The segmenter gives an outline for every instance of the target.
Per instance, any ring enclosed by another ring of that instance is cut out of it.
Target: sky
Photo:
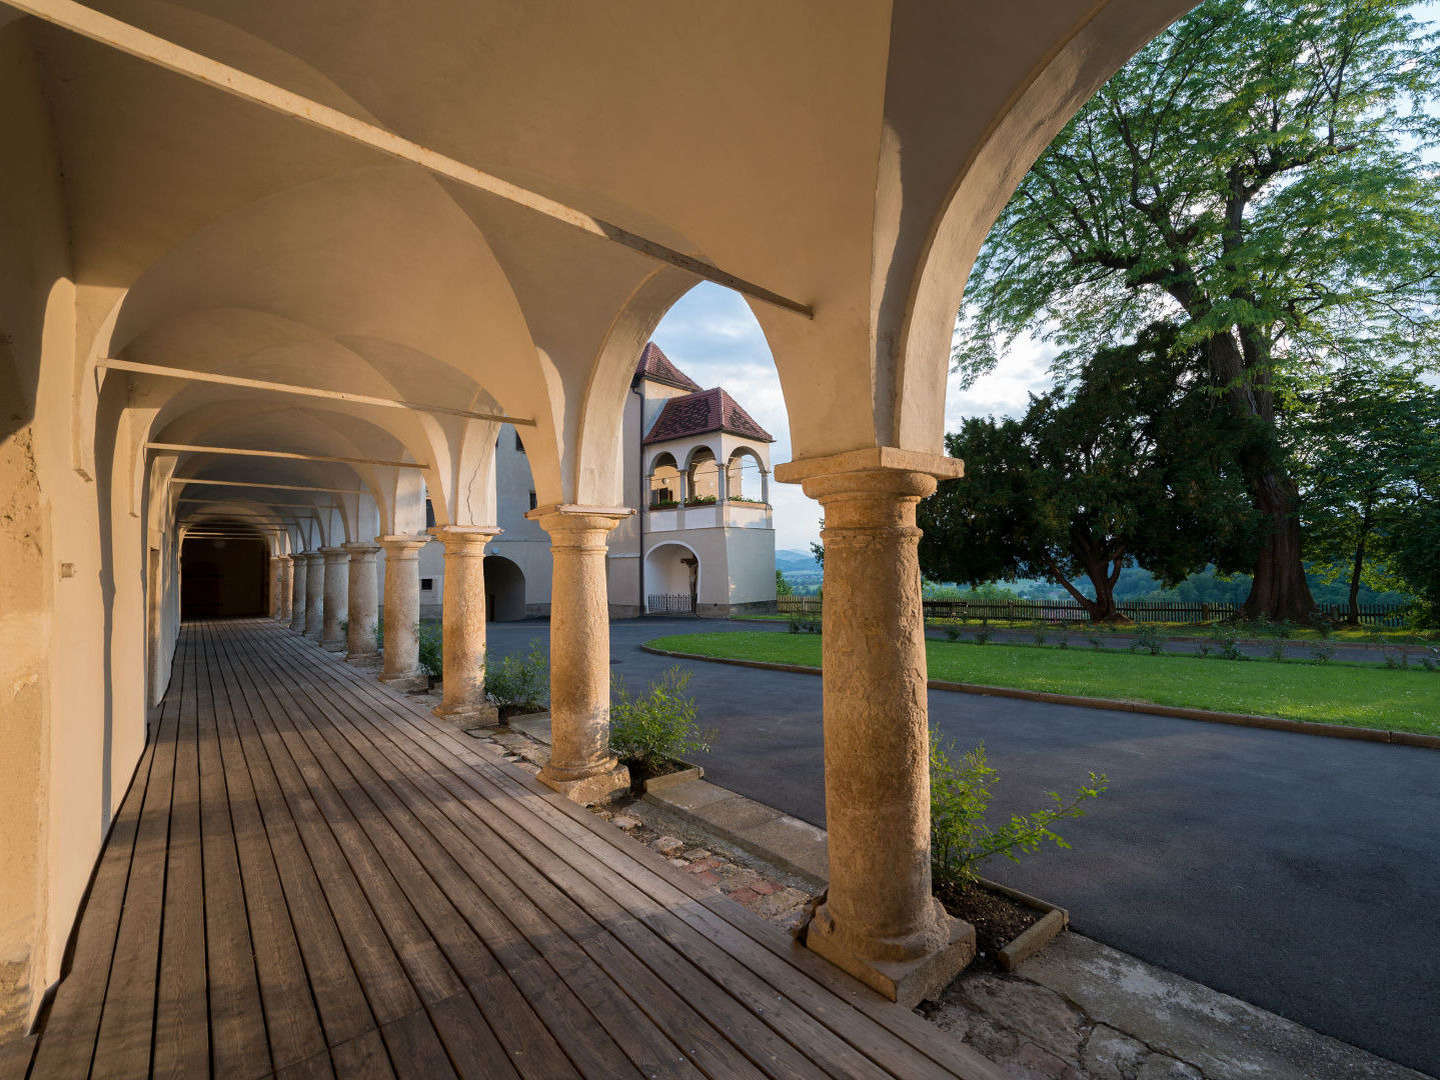
[[[773,359],[761,328],[739,294],[708,282],[696,286],[664,316],[653,338],[674,364],[706,389],[721,385],[776,441],[771,447],[771,466],[791,459],[788,416]],[[1048,352],[1034,342],[1021,340],[993,373],[977,381],[967,392],[960,392],[953,375],[947,390],[946,430],[955,430],[965,416],[1023,413],[1030,392],[1048,388]],[[805,496],[798,485],[771,483],[777,550],[807,550],[810,542],[819,539],[819,504]]]

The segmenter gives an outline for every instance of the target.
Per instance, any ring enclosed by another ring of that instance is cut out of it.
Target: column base
[[[347,648],[346,644],[343,640],[335,641],[328,641],[322,640],[321,645],[327,652],[338,653],[345,652]]]
[[[381,673],[378,677],[378,681],[397,689],[408,690],[428,685],[428,680],[424,673],[417,668],[409,672],[395,673]]]
[[[432,708],[432,713],[437,717],[451,723],[462,729],[477,727],[492,727],[500,725],[498,708],[492,704],[470,705],[448,708],[443,703]]]
[[[364,663],[373,662],[381,658],[381,654],[379,650],[367,651],[362,652],[350,651],[346,650],[345,661],[351,661]]]
[[[822,904],[805,929],[804,943],[808,948],[886,997],[907,1008],[913,1008],[924,1000],[935,998],[974,958],[976,951],[976,935],[973,925],[945,913],[938,900],[934,900],[947,940],[937,948],[911,959],[899,960],[879,960],[858,955],[836,930],[835,924]]]
[[[580,805],[587,806],[606,803],[631,792],[631,780],[628,767],[617,762],[611,767],[587,776],[572,779],[555,777],[546,766],[538,775],[538,779],[547,786]]]

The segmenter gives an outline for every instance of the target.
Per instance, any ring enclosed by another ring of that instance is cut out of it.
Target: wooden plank
[[[273,1067],[258,980],[256,956],[241,878],[237,842],[221,752],[217,717],[221,703],[227,706],[222,684],[216,697],[218,678],[206,628],[199,630],[195,647],[202,661],[197,679],[196,715],[207,973],[213,1071],[220,1076],[256,1077]],[[306,1000],[303,1005],[313,1018],[313,1004]]]
[[[401,1077],[422,1077],[426,1080],[454,1080],[456,1075],[444,1047],[426,1012],[421,1010],[381,1027],[381,1033],[397,1074]]]
[[[131,879],[121,912],[109,983],[105,994],[91,1075],[97,1078],[145,1075],[150,1071],[171,804],[179,712],[180,686],[193,677],[192,664],[183,651],[177,653],[179,671],[172,678],[173,695],[167,698],[157,735],[151,777],[142,809],[131,868]]]
[[[224,673],[207,634],[206,651],[213,692],[216,758],[228,799],[229,820],[246,918],[272,1064],[278,1070],[325,1053],[326,1040],[291,915],[235,724],[234,709]],[[207,882],[211,871],[211,861],[207,858]],[[360,998],[357,982],[353,994]],[[217,1031],[217,1049],[222,1044]]]
[[[632,904],[638,901],[653,921],[652,928],[685,955],[703,957],[711,974],[751,1008],[763,1014],[820,1061],[842,1075],[866,1075],[867,1069],[877,1072],[863,1058],[784,999],[775,999],[774,991],[696,932],[644,897],[610,871],[601,869],[600,874]],[[582,894],[592,913],[599,907],[601,919],[608,928],[625,927],[632,931],[640,927],[618,905],[593,888],[558,859],[538,851],[533,838],[512,828],[505,834],[508,841],[524,851],[527,859],[544,861],[542,868],[573,895]],[[696,985],[682,981],[674,987],[678,993],[706,1003],[707,1010],[735,1004],[712,984]],[[765,1034],[757,1033],[755,1023],[747,1027],[741,1021],[742,1044],[752,1053],[767,1046]],[[796,1066],[793,1050],[782,1068],[775,1068],[777,1061],[761,1059],[760,1064],[783,1076],[785,1066],[801,1075],[814,1068],[806,1063]],[[436,802],[450,809],[464,804],[466,793],[449,787],[449,796]],[[504,871],[518,881],[525,877],[526,867],[507,864]],[[632,935],[628,942],[640,953],[650,943]],[[492,814],[487,816],[490,823],[501,829],[503,823]],[[477,816],[471,826],[486,830],[486,824]],[[658,959],[652,950],[646,953],[647,963]],[[331,716],[340,711],[332,701]]]
[[[587,812],[554,796],[525,773],[496,761],[485,762],[460,740],[431,721],[421,710],[383,687],[369,687],[346,669],[340,669],[377,702],[387,701],[396,720],[408,715],[418,737],[450,749],[481,773],[505,776],[516,798],[491,803],[509,816],[542,813],[569,819],[568,826],[559,825],[577,844],[573,853],[579,866],[592,848],[600,858],[707,935],[718,935],[728,950],[746,955],[750,964],[764,967],[789,995],[806,997],[806,1007],[829,1027],[884,1066],[903,1075],[992,1075],[987,1062],[945,1045],[921,1019],[881,998],[791,941],[787,935],[671,868],[654,854],[611,829],[603,829]]]
[[[127,889],[138,825],[152,768],[155,745],[152,741],[143,752],[108,838],[99,855],[96,872],[77,916],[73,952],[68,971],[64,974],[37,1045],[31,1073],[34,1080],[61,1080],[86,1074],[92,1058],[124,900]]]
[[[395,746],[375,746],[389,761],[375,761],[375,767],[433,833],[442,850],[462,861],[483,889],[496,876],[486,855],[493,858],[506,884],[516,883],[527,896],[502,903],[508,913],[528,900],[551,917],[646,1008],[669,1001],[694,1002],[733,1045],[722,1050],[712,1044],[710,1059],[694,1058],[702,1068],[722,1066],[733,1071],[736,1053],[743,1053],[772,1076],[822,1076],[826,1073],[777,1034],[780,1030],[840,1075],[862,1076],[882,1074],[835,1036],[831,1035],[704,939],[673,918],[654,928],[645,925],[530,837],[510,829],[503,840],[462,801],[466,793],[444,787]],[[706,1022],[688,1006],[671,1005],[654,1018],[670,1032],[686,1031],[685,1045],[691,1048]],[[328,699],[326,714],[348,738],[360,735],[341,721],[352,711],[339,696]],[[714,983],[691,963],[697,954],[706,960],[702,967],[717,979]],[[368,743],[355,743],[364,755]],[[465,857],[483,860],[478,867]],[[636,966],[637,958],[651,970]]]
[[[360,785],[370,792],[415,849],[416,872],[434,874],[443,892],[458,899],[470,895],[478,884],[549,960],[566,983],[584,998],[592,1013],[617,1038],[646,1076],[684,1068],[680,1050],[662,1031],[682,1032],[685,1050],[699,1065],[739,1073],[734,1047],[684,1001],[690,993],[714,994],[714,986],[704,982],[667,988],[554,888],[540,889],[538,896],[527,897],[505,873],[495,868],[465,834],[435,813],[428,820],[442,831],[436,836],[422,828],[414,813],[428,805],[413,787],[404,786],[412,800],[402,800],[371,766],[377,766],[393,784],[404,784],[404,778],[363,740],[351,745],[337,729],[348,702],[328,699],[322,715],[316,707],[307,712],[315,739],[333,739],[333,748]],[[293,683],[295,673],[273,665],[268,670],[276,681],[291,680],[298,693],[317,701],[317,686]],[[580,936],[559,934],[554,919],[568,931],[563,916],[580,919]],[[796,1057],[791,1075],[805,1076],[806,1062]],[[738,1009],[731,1018],[743,1025],[747,1017]],[[638,1010],[626,994],[650,1008]],[[765,1033],[753,1032],[762,1041]]]
[[[576,1020],[587,1011],[563,976],[548,967],[529,944],[517,934],[507,915],[475,889],[473,882],[461,880],[448,891],[451,898],[464,909],[466,918],[491,951],[477,955],[464,934],[456,935],[456,924],[441,915],[437,922],[451,956],[502,1039],[513,1033],[529,1037],[507,1040],[507,1051],[525,1070],[544,1069],[537,1075],[563,1075],[572,1070],[555,1041],[563,1042],[570,1056],[592,1075],[637,1075],[611,1038]],[[543,1026],[537,1018],[531,1025],[532,1014],[490,953],[502,959],[506,971],[546,1019]],[[454,863],[443,850],[431,852],[440,868]]]
[[[254,699],[254,688],[243,684],[220,653],[220,667],[236,717],[235,733],[283,888],[289,914],[327,1042],[334,1046],[378,1027],[345,941],[322,880],[307,851],[258,734],[258,725],[268,723],[265,712]],[[362,936],[355,944],[365,944]]]
[[[380,1033],[377,1029],[331,1049],[331,1057],[338,1080],[393,1080],[395,1073]]]
[[[431,1019],[456,1071],[463,1080],[511,1080],[520,1076],[471,996],[467,992],[430,1006]]]
[[[268,826],[272,818],[285,823],[287,838],[291,828],[300,849],[290,857],[304,859],[313,870],[323,893],[323,902],[331,914],[339,940],[332,939],[328,927],[322,927],[326,940],[305,954],[313,976],[316,965],[328,965],[339,975],[340,958],[347,956],[368,1007],[363,1014],[352,1000],[343,1038],[336,1038],[325,1025],[331,1042],[345,1041],[366,1030],[415,1011],[421,1004],[363,891],[304,782],[276,733],[276,725],[288,722],[270,710],[253,679],[246,678],[232,658],[233,634],[220,637],[220,655],[228,677],[236,679],[250,711],[250,723],[241,725],[241,738]],[[283,869],[289,860],[283,857],[278,861]]]
[[[152,1074],[157,1077],[183,1080],[208,1072],[210,1062],[205,929],[206,912],[201,849],[197,731],[198,685],[203,679],[208,689],[203,657],[196,647],[197,630],[184,633],[185,679],[181,692],[175,737],[175,753],[155,1021]],[[269,1061],[266,1053],[261,1071],[268,1071]]]

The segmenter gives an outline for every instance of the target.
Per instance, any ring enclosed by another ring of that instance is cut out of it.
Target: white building
[[[723,616],[748,610],[773,611],[775,598],[774,529],[769,499],[771,438],[722,387],[704,389],[682,373],[652,341],[645,347],[636,368],[624,418],[624,504],[638,511],[610,534],[607,566],[611,617],[632,617],[641,613],[678,612]],[[503,532],[488,546],[485,565],[488,617],[501,622],[549,613],[551,564],[548,535],[524,514],[536,505],[535,490],[521,435],[508,424],[500,430],[495,461],[497,522]],[[440,615],[444,573],[443,547],[436,541],[420,553],[421,613],[427,617]]]

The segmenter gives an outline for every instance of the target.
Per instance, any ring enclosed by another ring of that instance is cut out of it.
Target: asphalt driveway
[[[1068,907],[1076,931],[1387,1058],[1440,1076],[1440,938],[1436,906],[1440,893],[1440,752],[1125,713],[931,691],[931,723],[963,748],[982,741],[1000,775],[994,811],[999,815],[1039,808],[1048,790],[1068,791],[1092,770],[1108,774],[1112,790],[1081,819],[1058,830],[1074,845],[1013,864],[1000,859],[986,866],[986,875]],[[821,680],[813,676],[699,662],[686,663],[702,724],[714,731],[713,752],[700,758],[710,780],[821,826],[824,822]],[[646,619],[612,625],[612,663],[634,690],[675,662],[640,651],[641,642],[666,634],[740,628],[724,621]],[[491,624],[492,651],[522,651],[549,631],[545,623]]]

